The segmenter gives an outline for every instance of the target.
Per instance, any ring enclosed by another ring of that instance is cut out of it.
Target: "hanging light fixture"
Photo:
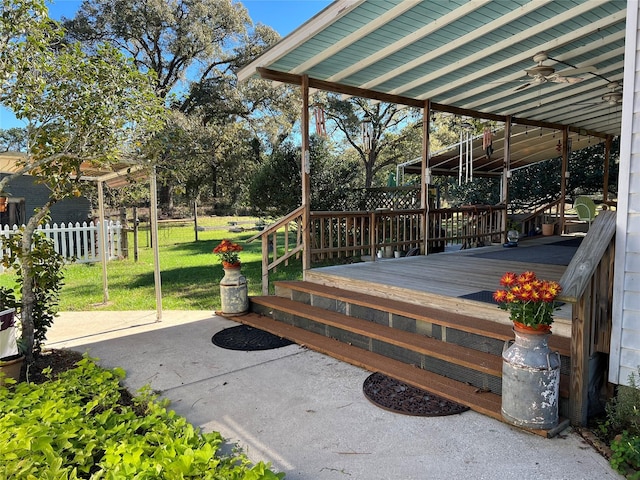
[[[369,153],[372,149],[373,137],[373,125],[371,117],[366,114],[361,123],[362,135],[362,142],[365,153]]]

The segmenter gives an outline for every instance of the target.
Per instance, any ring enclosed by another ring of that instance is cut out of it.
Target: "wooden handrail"
[[[552,201],[546,204],[539,207],[521,221],[524,223],[532,220],[548,209],[550,209],[559,205],[562,199],[558,197],[558,199]]]
[[[247,239],[246,242],[248,243],[268,234],[273,233],[292,220],[296,217],[302,214],[304,206],[300,206],[288,214],[282,217],[266,228],[255,235]]]
[[[603,211],[597,216],[588,232],[564,273],[560,281],[563,290],[558,300],[575,304],[583,294],[599,263],[610,243],[615,233],[616,221],[616,214],[612,211]]]
[[[269,272],[279,265],[287,261],[292,257],[299,254],[303,249],[300,227],[301,226],[304,207],[301,206],[278,220],[257,234],[247,239],[248,243],[259,238],[261,239],[262,251],[262,295],[269,295]],[[293,222],[299,223],[296,231],[295,246],[290,249],[289,234],[289,224]],[[279,247],[277,235],[278,231],[284,228],[284,254],[278,257],[278,249]],[[273,258],[272,262],[268,259],[270,251]],[[270,242],[270,236],[272,237]]]
[[[609,354],[612,323],[612,301],[615,249],[616,213],[611,211],[603,211],[595,219],[559,282],[563,290],[558,300],[571,303],[571,359],[570,382],[570,420],[573,425],[586,425],[588,420],[590,370],[591,366],[590,359],[596,353]]]

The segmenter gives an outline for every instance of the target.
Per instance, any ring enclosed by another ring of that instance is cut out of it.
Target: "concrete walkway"
[[[553,439],[543,439],[471,411],[448,417],[413,417],[390,413],[371,404],[362,394],[362,385],[369,372],[295,345],[269,351],[243,352],[222,349],[212,344],[211,337],[220,330],[238,324],[202,311],[164,311],[162,322],[155,322],[155,312],[131,312],[64,312],[56,319],[48,335],[47,347],[73,349],[101,359],[100,364],[106,367],[120,366],[127,371],[126,385],[132,392],[147,384],[171,401],[171,408],[205,431],[219,431],[228,441],[241,446],[251,459],[271,462],[274,470],[285,471],[287,480],[380,479],[408,480],[419,479],[607,479],[622,478],[612,470],[605,459],[570,429]]]

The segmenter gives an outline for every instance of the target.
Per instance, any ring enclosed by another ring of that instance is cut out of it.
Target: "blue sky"
[[[261,23],[270,26],[282,36],[285,36],[330,4],[332,0],[245,0],[241,2],[249,12],[251,18],[254,23]],[[48,3],[50,17],[58,20],[63,16],[71,19],[81,4],[80,0],[57,0]],[[0,107],[0,129],[5,129],[25,126],[22,122],[16,120],[12,112]]]

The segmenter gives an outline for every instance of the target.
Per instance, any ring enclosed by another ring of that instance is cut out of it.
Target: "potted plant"
[[[231,316],[242,315],[248,311],[248,289],[246,279],[241,273],[241,264],[239,253],[244,249],[238,244],[225,239],[213,249],[213,253],[219,257],[222,263],[225,274],[220,283],[221,314]]]
[[[555,300],[561,291],[560,285],[553,281],[539,280],[533,272],[526,272],[519,274],[507,271],[500,280],[500,284],[505,287],[494,292],[493,297],[501,309],[508,311],[516,329],[530,330],[542,333],[550,332],[553,321],[553,312],[556,308]]]
[[[224,268],[240,268],[241,264],[239,256],[239,252],[244,249],[238,244],[227,239],[225,239],[213,249],[213,253],[219,256]]]
[[[15,298],[11,290],[4,288],[0,288],[0,371],[7,377],[17,380],[19,379],[23,361],[24,361],[24,355],[19,348],[17,330],[17,324],[15,316],[16,308]],[[3,384],[3,377],[0,375],[0,384]]]
[[[499,281],[503,288],[496,290],[493,297],[501,309],[508,310],[514,326],[515,342],[506,342],[503,350],[502,389],[502,414],[506,421],[515,425],[533,429],[550,429],[557,426],[560,371],[560,357],[558,352],[551,352],[548,343],[555,307],[555,300],[561,291],[561,287],[557,282],[538,279],[533,271],[519,274],[507,271]]]

